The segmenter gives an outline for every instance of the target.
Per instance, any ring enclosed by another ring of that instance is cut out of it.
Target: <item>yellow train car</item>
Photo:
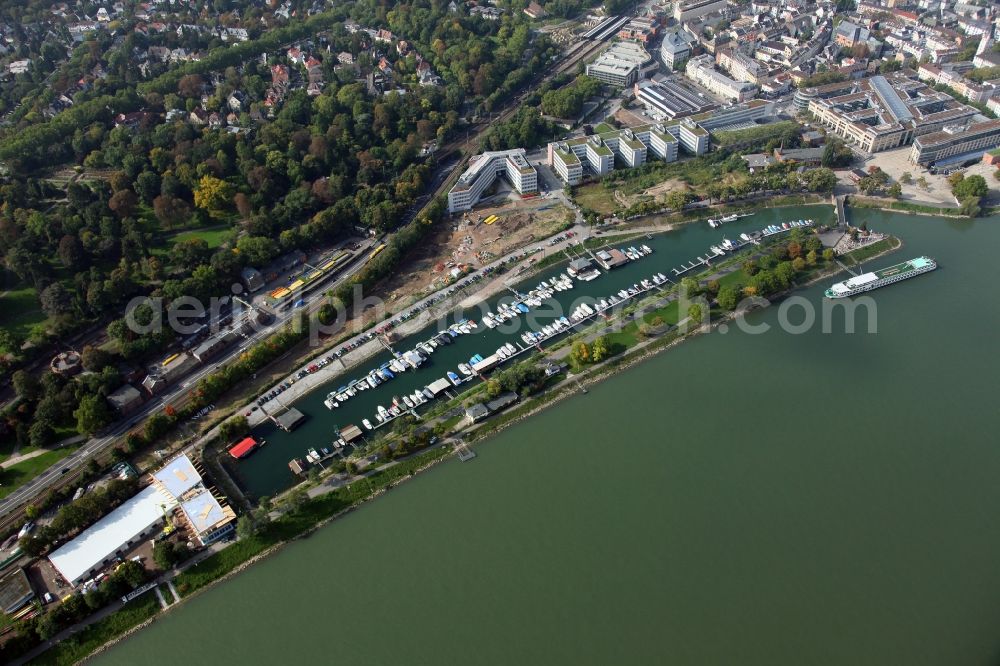
[[[373,259],[386,248],[386,244],[383,243],[376,248],[368,257],[367,261],[371,261]]]

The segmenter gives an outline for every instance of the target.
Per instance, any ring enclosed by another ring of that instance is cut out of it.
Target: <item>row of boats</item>
[[[710,250],[717,256],[721,256],[727,253],[736,251],[750,243],[759,243],[762,238],[769,237],[777,234],[784,233],[796,228],[802,228],[811,227],[814,223],[812,219],[803,220],[801,219],[782,223],[770,225],[759,231],[748,233],[741,233],[740,238],[742,242],[735,242],[725,238],[717,245],[710,246]]]
[[[518,300],[511,302],[498,304],[496,312],[489,312],[484,315],[482,323],[489,328],[494,328],[499,325],[528,313],[531,307],[539,307],[545,299],[550,298],[556,292],[568,291],[575,287],[573,276],[582,281],[589,281],[597,277],[591,272],[585,272],[572,276],[567,272],[558,275],[550,279],[542,281]],[[647,244],[637,247],[633,246],[620,250],[631,260],[637,260],[654,252]]]
[[[534,345],[562,333],[583,321],[612,308],[640,294],[662,285],[669,280],[663,273],[655,273],[651,278],[643,279],[639,282],[606,298],[602,298],[593,305],[583,303],[577,306],[568,318],[563,316],[546,325],[539,331],[533,331],[525,332],[521,337],[524,342],[530,345]]]
[[[474,320],[462,320],[444,332],[416,345],[412,350],[403,353],[369,373],[329,393],[323,403],[332,411],[362,391],[375,388],[395,378],[397,374],[419,367],[440,345],[450,344],[456,336],[474,332],[479,326]],[[495,311],[487,312],[480,322],[490,329],[526,314],[559,291],[567,291],[575,287],[573,278],[565,272],[552,278],[544,280],[525,294],[518,294],[518,299],[498,304]],[[594,307],[585,304],[577,307],[570,317],[562,317],[545,326],[541,332],[526,334],[521,338],[528,344],[534,344],[566,330],[575,324],[628,298],[667,281],[666,277],[660,273],[608,299],[603,299]],[[362,425],[370,431],[435,398],[442,386],[432,387],[435,383],[403,396],[394,396],[389,406],[377,405],[374,419],[362,419]],[[467,363],[458,363],[457,372],[447,370],[445,378],[449,384],[456,387],[474,378],[481,372],[507,360],[524,350],[508,341],[487,358],[477,353]],[[647,244],[620,250],[632,261],[651,254],[653,250]]]
[[[766,227],[760,233],[765,237],[789,231],[795,228],[811,227],[814,223],[812,219],[800,220],[794,220],[780,224],[773,224]]]
[[[716,219],[709,218],[707,221],[711,228],[717,228],[725,223],[732,222],[736,221],[739,217],[737,214],[732,214]]]
[[[418,367],[439,347],[449,344],[459,335],[471,333],[479,327],[474,320],[463,320],[452,325],[445,331],[434,336],[426,341],[418,343],[414,348],[398,355],[378,368],[372,370],[367,375],[353,380],[328,394],[323,404],[329,409],[334,410],[362,391],[375,388],[388,381],[394,379],[396,375]]]

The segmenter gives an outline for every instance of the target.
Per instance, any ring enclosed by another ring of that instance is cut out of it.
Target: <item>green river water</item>
[[[876,292],[878,334],[824,332],[748,334],[735,330],[695,338],[493,437],[468,464],[450,460],[176,610],[97,660],[101,664],[174,663],[529,664],[995,665],[1000,657],[1000,414],[995,403],[999,363],[994,347],[1000,316],[994,295],[1000,219],[958,222],[854,210],[851,219],[901,236],[905,247],[875,267],[926,254],[938,259],[940,270]],[[704,251],[703,235],[716,243],[721,234],[694,228],[659,240],[645,275]],[[313,446],[305,429],[266,446],[246,462],[260,460],[269,449]],[[281,476],[250,475],[263,493],[281,486]],[[778,307],[752,314],[752,323],[777,323]],[[799,293],[818,307],[826,282]],[[314,429],[329,420],[305,401]],[[280,468],[292,455],[274,455]]]

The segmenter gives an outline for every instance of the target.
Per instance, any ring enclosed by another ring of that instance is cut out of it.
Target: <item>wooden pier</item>
[[[457,442],[455,445],[454,450],[459,460],[465,462],[474,459],[476,456],[475,452],[470,449],[464,442]]]

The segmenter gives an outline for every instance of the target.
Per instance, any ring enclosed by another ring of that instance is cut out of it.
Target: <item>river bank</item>
[[[642,344],[621,357],[616,357],[605,363],[591,367],[586,372],[566,381],[583,382],[589,385],[598,383],[653,356],[664,349],[671,348],[681,341],[698,334],[700,328],[678,337],[672,337],[670,333]],[[260,553],[254,553],[246,559],[237,563],[233,555],[239,555],[240,549],[234,546],[225,550],[233,552],[226,556],[219,555],[222,567],[229,567],[221,575],[215,576],[216,570],[206,578],[204,573],[196,578],[191,574],[179,578],[179,586],[184,597],[208,585],[213,586],[230,575],[248,567],[250,561],[257,563]],[[377,492],[348,501],[346,510],[327,513],[326,509],[319,512],[319,520],[303,525],[297,517],[293,523],[303,531],[289,534],[284,525],[280,530],[282,537],[275,545],[282,545],[315,531],[318,527],[350,512],[358,505],[382,494],[385,486]],[[528,412],[518,415],[517,422],[539,412],[548,406],[558,403],[573,393],[572,387],[564,386],[562,392],[543,395],[537,404],[531,404]],[[492,429],[484,428],[476,436],[476,442],[511,425],[499,419],[493,423]],[[406,472],[408,477],[443,460],[443,456],[439,459],[428,462],[427,466]],[[339,496],[333,504],[343,508],[343,498]],[[313,498],[325,507],[330,506],[327,500]],[[391,468],[377,472],[399,473]],[[212,567],[206,565],[202,570]],[[394,483],[385,487],[394,487]],[[822,275],[814,279],[822,279]],[[343,489],[335,489],[334,493]]]
[[[998,232],[992,222],[938,222],[878,215],[865,218],[870,226],[904,235],[907,256],[926,254],[939,260],[941,271],[878,292],[879,334],[786,333],[698,335],[622,375],[588,385],[589,393],[496,433],[474,463],[446,465],[289,548],[105,654],[100,663],[112,666],[157,653],[183,636],[209,653],[253,665],[273,661],[287,648],[264,636],[295,635],[297,656],[320,660],[334,641],[342,657],[357,663],[421,662],[502,664],[517,661],[562,664],[632,663],[769,664],[806,660],[816,665],[906,663],[915,666],[986,663],[995,650],[1000,578],[994,567],[1000,536],[981,506],[996,502],[1000,451],[980,435],[997,424],[987,388],[998,361],[975,351],[995,327],[997,314],[972,307],[979,296],[960,287],[981,280]],[[778,307],[747,313],[750,325],[776,324]],[[823,291],[816,285],[795,290],[817,304]],[[953,326],[927,326],[928,306]],[[386,609],[401,620],[387,639]]]

